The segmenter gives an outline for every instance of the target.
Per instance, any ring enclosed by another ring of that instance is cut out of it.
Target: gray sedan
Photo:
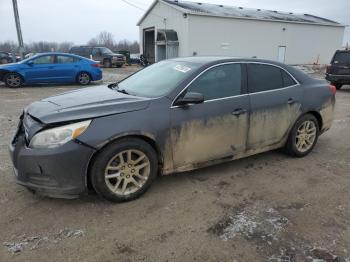
[[[17,182],[35,192],[53,197],[73,198],[87,192],[90,187],[106,199],[119,202],[134,199],[146,191],[158,174],[164,175],[191,170],[280,148],[294,157],[304,157],[313,149],[320,134],[328,130],[332,124],[336,88],[323,81],[313,79],[295,68],[267,60],[208,57],[170,59],[150,66],[120,82],[107,86],[91,87],[58,95],[30,104],[24,111],[10,147]]]

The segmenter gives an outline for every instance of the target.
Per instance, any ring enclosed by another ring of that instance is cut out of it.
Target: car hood
[[[0,65],[0,71],[1,69],[8,70],[12,70],[18,68],[19,63],[7,63],[9,64],[4,64]]]
[[[86,88],[65,93],[50,97],[33,103],[26,107],[24,111],[33,118],[45,124],[51,124],[55,123],[89,119],[104,116],[141,110],[147,108],[150,102],[150,99],[123,94],[111,89],[106,86],[98,86],[90,88]]]
[[[107,53],[109,54],[104,54],[111,57],[117,56],[115,57],[122,57],[125,55],[114,53]]]

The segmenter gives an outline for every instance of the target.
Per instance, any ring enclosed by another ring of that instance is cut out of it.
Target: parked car
[[[109,68],[113,66],[120,67],[121,67],[125,64],[126,60],[124,55],[120,54],[113,53],[111,50],[105,47],[80,46],[75,46],[71,48],[69,52],[75,54],[85,57],[90,58],[96,61],[99,61],[104,67]]]
[[[133,53],[135,54],[130,54],[130,60],[131,64],[139,64],[141,63],[140,58],[140,54]]]
[[[0,64],[4,64],[13,63],[14,61],[11,53],[5,52],[0,52]]]
[[[99,64],[95,61],[71,54],[59,53],[42,53],[24,60],[18,63],[5,65],[0,66],[0,81],[3,81],[9,87],[14,87],[12,88],[20,87],[24,84],[58,83],[77,83],[83,85],[87,85],[92,81],[102,80],[102,71],[99,67]]]
[[[42,194],[55,197],[75,197],[86,192],[90,184],[102,196],[112,201],[124,201],[133,199],[145,192],[159,173],[164,175],[185,171],[244,157],[283,147],[286,152],[295,157],[304,157],[312,151],[319,136],[330,128],[332,123],[336,89],[325,81],[314,79],[294,68],[277,62],[254,59],[192,57],[163,61],[150,66],[115,84],[83,89],[47,98],[29,105],[24,111],[10,147],[17,182],[22,185]]]
[[[327,66],[326,73],[326,79],[332,83],[334,85],[335,85],[338,90],[342,88],[343,85],[350,84],[350,50],[337,50],[335,53],[329,66]]]

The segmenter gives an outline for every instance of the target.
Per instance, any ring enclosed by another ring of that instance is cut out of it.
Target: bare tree
[[[139,44],[137,41],[131,42],[128,40],[124,39],[117,42],[114,39],[113,34],[109,32],[104,31],[100,33],[95,37],[89,40],[87,43],[90,46],[102,46],[107,47],[112,50],[114,51],[118,51],[123,50],[128,51],[132,53],[138,53],[139,51]]]

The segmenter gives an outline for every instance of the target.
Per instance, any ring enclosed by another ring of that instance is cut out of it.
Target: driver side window
[[[50,64],[54,63],[54,56],[50,55],[45,55],[47,56],[41,56],[37,58],[32,60],[33,62],[33,64]]]
[[[242,76],[242,70],[240,64],[227,64],[225,65],[220,65],[210,69],[201,75],[188,87],[187,92],[192,92],[201,93],[204,97],[204,101],[234,96],[241,94]]]

